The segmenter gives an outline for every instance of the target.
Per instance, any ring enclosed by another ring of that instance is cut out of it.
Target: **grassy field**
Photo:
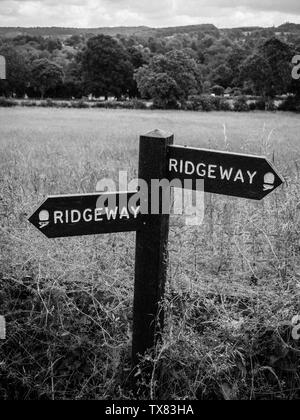
[[[300,196],[299,183],[300,169],[299,116],[286,113],[211,113],[135,111],[31,109],[0,109],[0,282],[0,313],[7,319],[7,340],[0,342],[0,398],[43,399],[132,398],[127,382],[130,371],[130,358],[134,255],[134,234],[122,234],[48,241],[27,223],[27,217],[48,194],[94,192],[97,181],[105,177],[117,179],[119,170],[128,170],[131,177],[137,177],[138,136],[156,128],[174,132],[175,143],[240,152],[268,155],[285,178],[286,183],[262,202],[207,195],[205,221],[201,227],[183,227],[179,218],[171,217],[170,258],[166,303],[166,327],[162,345],[148,358],[153,368],[152,382],[143,389],[142,397],[157,399],[295,399],[300,397],[300,343],[292,338],[292,318],[299,314],[300,260]]]

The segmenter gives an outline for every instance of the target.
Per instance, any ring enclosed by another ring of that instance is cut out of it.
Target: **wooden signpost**
[[[168,253],[169,216],[161,211],[163,197],[170,192],[163,189],[160,199],[160,211],[156,214],[148,214],[141,209],[146,208],[151,209],[151,180],[172,180],[177,179],[181,181],[190,180],[192,189],[197,188],[197,179],[204,180],[204,190],[208,192],[251,199],[260,200],[280,186],[284,181],[269,161],[263,157],[183,147],[173,145],[173,135],[157,130],[140,137],[139,178],[149,186],[147,193],[141,193],[134,206],[132,200],[137,192],[117,192],[49,197],[34,213],[29,220],[37,229],[49,238],[53,238],[123,232],[136,231],[135,287],[134,294],[132,355],[133,367],[138,364],[140,356],[154,347],[163,330],[164,318],[161,302],[163,301],[166,280]]]
[[[5,80],[6,78],[6,61],[5,57],[4,57],[0,55],[0,80]]]

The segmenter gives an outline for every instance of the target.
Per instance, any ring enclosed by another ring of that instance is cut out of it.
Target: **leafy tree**
[[[217,85],[216,85],[211,88],[212,93],[213,93],[218,96],[220,96],[224,95],[225,90],[223,86]]]
[[[178,102],[183,102],[189,98],[187,96],[201,92],[202,88],[200,71],[196,61],[182,51],[172,51],[164,55],[158,55],[153,57],[148,65],[142,67],[136,72],[135,77],[140,92],[143,97],[149,97],[154,99],[155,103],[165,107],[173,106]]]
[[[68,38],[65,42],[66,45],[74,47],[78,46],[82,41],[82,36],[81,36],[77,34],[75,34]]]
[[[179,39],[175,37],[171,37],[166,43],[166,45],[165,47],[167,51],[175,50],[179,50],[183,49],[183,44]]]
[[[46,49],[51,53],[55,50],[61,50],[62,48],[62,44],[60,40],[55,38],[48,38],[46,41]]]
[[[223,64],[221,64],[213,71],[212,72],[211,80],[217,85],[219,85],[225,87],[225,88],[231,86],[232,80],[233,78],[232,71],[227,65]]]
[[[207,49],[213,46],[213,45],[216,40],[215,38],[209,35],[205,35],[205,37],[201,40],[200,44],[203,49]]]
[[[136,70],[149,62],[149,58],[141,45],[137,46],[132,46],[127,48],[127,52],[134,70]],[[139,95],[137,84],[133,76],[132,77],[128,84],[128,88],[129,96],[132,97],[138,97]]]
[[[211,90],[211,85],[210,81],[206,80],[203,84],[203,93],[205,94],[209,94]]]
[[[234,86],[238,87],[243,83],[240,79],[240,67],[244,60],[249,56],[248,52],[246,48],[236,44],[226,58],[224,64],[226,67],[226,86]],[[224,85],[220,81],[219,84]]]
[[[80,56],[81,66],[83,74],[83,79],[88,90],[97,96],[103,95],[107,98],[110,94],[119,98],[124,94],[128,94],[129,89],[133,79],[133,66],[130,60],[130,57],[123,46],[110,36],[100,35],[88,40],[86,48]]]
[[[146,64],[145,55],[144,57],[143,51],[143,47],[136,46],[132,46],[126,49],[129,56],[129,58],[132,64],[134,69],[137,69],[145,64]]]
[[[139,76],[141,76],[140,83],[138,81],[139,88],[143,96],[149,96],[154,99],[154,105],[159,108],[177,108],[178,104],[178,99],[180,96],[180,92],[175,80],[166,73],[159,73],[150,75],[144,67],[139,73]],[[144,76],[141,75],[144,71]]]
[[[152,53],[157,54],[163,54],[165,51],[165,44],[162,39],[150,37],[148,41],[148,45],[147,45]]]
[[[258,50],[243,62],[240,68],[240,76],[242,80],[251,82],[256,93],[264,97],[273,97],[279,94],[287,93],[288,90],[291,83],[291,71],[293,52],[289,45],[276,38],[273,38],[268,40],[258,48]]]
[[[265,58],[261,54],[255,53],[246,59],[242,64],[240,68],[240,79],[251,82],[255,94],[265,97],[266,96],[272,96],[275,92],[270,91],[270,87],[266,80],[270,77],[272,71],[271,67]]]
[[[49,90],[55,88],[63,82],[64,74],[62,68],[55,63],[52,62],[47,59],[40,59],[33,61],[31,70],[32,86],[40,92],[41,98],[44,98],[45,93]]]

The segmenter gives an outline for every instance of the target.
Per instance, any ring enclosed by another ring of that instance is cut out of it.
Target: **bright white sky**
[[[157,27],[183,25],[203,23],[212,23],[219,27],[258,26],[266,26],[279,25],[287,21],[296,23],[300,23],[300,0],[0,0],[0,26],[53,26],[76,27],[131,26],[137,26],[144,25]]]

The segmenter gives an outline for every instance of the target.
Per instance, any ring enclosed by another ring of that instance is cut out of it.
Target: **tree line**
[[[7,59],[7,80],[0,81],[0,96],[12,97],[53,98],[70,99],[88,96],[108,98],[112,96],[118,99],[135,98],[151,99],[158,107],[171,108],[184,103],[189,97],[202,94],[229,95],[253,95],[265,98],[270,98],[289,93],[300,96],[300,83],[292,78],[292,59],[300,50],[300,37],[294,36],[288,40],[269,32],[259,31],[243,37],[234,33],[225,35],[210,30],[200,32],[178,33],[174,35],[157,37],[117,36],[113,37],[101,34],[96,36],[76,35],[61,38],[21,35],[9,39],[5,38],[0,39],[0,54]]]

